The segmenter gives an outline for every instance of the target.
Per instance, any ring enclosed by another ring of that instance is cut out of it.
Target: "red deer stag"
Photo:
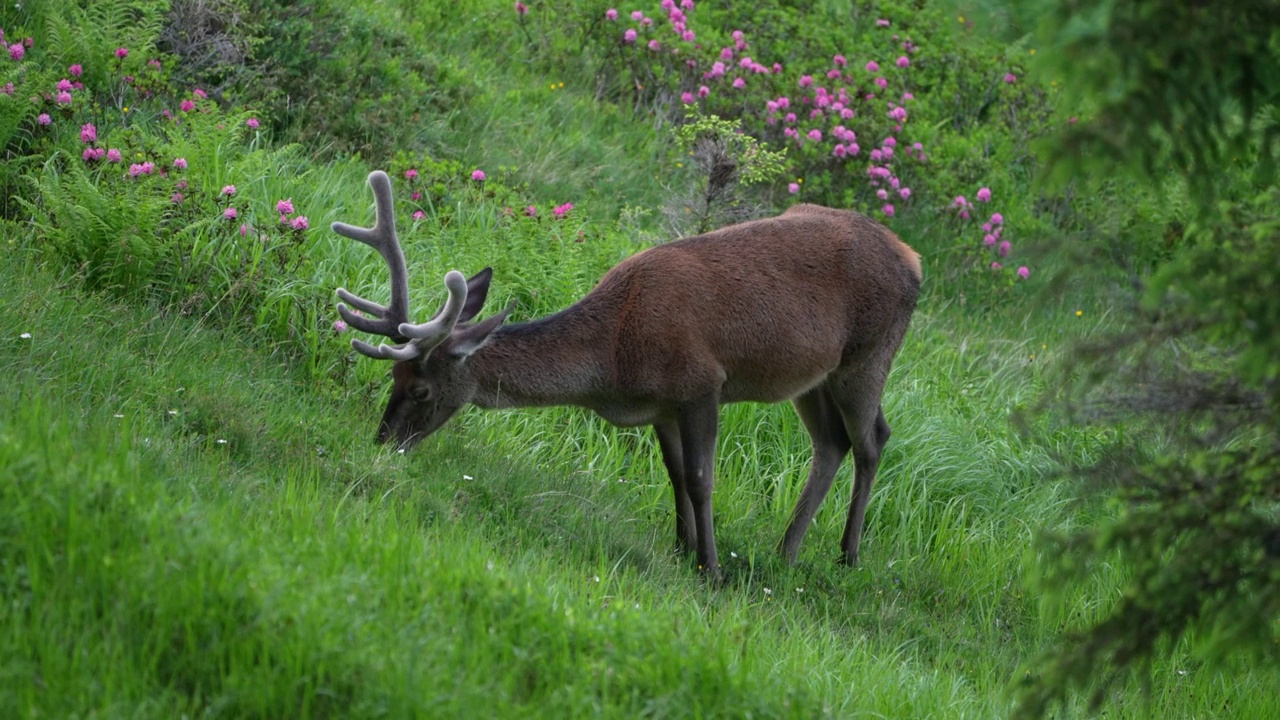
[[[394,438],[405,448],[432,434],[468,402],[484,408],[566,405],[584,406],[618,426],[652,425],[674,490],[677,542],[684,551],[695,550],[699,568],[712,577],[719,574],[711,501],[719,406],[726,403],[791,401],[813,440],[813,463],[779,550],[791,562],[844,457],[852,451],[856,478],[841,544],[845,563],[857,563],[864,518],[882,449],[891,433],[880,406],[883,388],[917,301],[921,277],[920,256],[885,227],[855,212],[805,205],[794,206],[778,217],[744,223],[645,250],[615,266],[580,302],[542,319],[503,325],[510,308],[473,323],[485,300],[493,271],[487,267],[468,280],[455,269],[444,276],[448,297],[443,309],[424,325],[409,323],[407,271],[394,226],[392,191],[388,175],[377,170],[368,177],[376,202],[376,224],[371,230],[334,222],[333,231],[376,248],[390,267],[391,299],[386,308],[338,288],[339,297],[371,318],[338,305],[341,316],[355,329],[388,337],[396,344],[375,347],[354,339],[351,346],[369,357],[395,360],[392,391],[377,434],[378,443]]]

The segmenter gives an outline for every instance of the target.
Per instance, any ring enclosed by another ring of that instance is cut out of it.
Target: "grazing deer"
[[[616,265],[581,301],[548,317],[504,326],[510,307],[482,321],[472,323],[485,301],[493,272],[487,267],[468,280],[455,269],[444,276],[448,297],[443,309],[423,325],[409,323],[407,271],[395,230],[391,184],[386,174],[377,170],[368,177],[376,202],[376,224],[371,230],[334,222],[333,231],[376,248],[390,267],[391,299],[386,307],[337,289],[340,298],[373,318],[337,306],[350,327],[388,337],[396,344],[374,346],[352,339],[354,349],[370,357],[395,360],[392,391],[376,437],[379,443],[395,438],[406,449],[437,430],[467,403],[487,408],[575,405],[590,409],[617,426],[653,425],[675,495],[677,544],[685,551],[694,550],[701,571],[719,576],[711,500],[719,406],[726,403],[791,401],[813,440],[813,463],[779,550],[791,562],[844,457],[853,451],[855,472],[853,495],[841,544],[845,563],[857,563],[864,518],[880,456],[891,431],[880,408],[883,387],[914,310],[921,280],[920,256],[885,227],[857,213],[808,205],[795,205],[779,217],[753,221],[648,249]]]

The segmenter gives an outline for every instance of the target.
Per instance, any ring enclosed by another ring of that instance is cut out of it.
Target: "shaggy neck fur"
[[[470,370],[480,386],[472,402],[483,408],[498,408],[566,405],[585,405],[606,382],[607,371],[599,353],[609,344],[601,324],[593,314],[576,305],[544,318],[528,322],[501,326],[470,359]]]

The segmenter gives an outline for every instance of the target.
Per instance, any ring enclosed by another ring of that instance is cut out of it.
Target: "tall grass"
[[[0,612],[0,706],[9,714],[280,716],[765,716],[989,717],[1004,712],[1003,690],[1025,656],[1072,618],[1043,615],[1020,581],[1032,529],[1071,513],[1056,482],[1044,479],[1055,442],[1089,452],[1088,439],[1016,434],[1005,419],[1035,372],[1016,341],[1004,354],[962,351],[999,329],[971,327],[953,308],[923,308],[890,386],[886,411],[896,428],[869,519],[864,565],[852,571],[833,562],[848,489],[848,467],[793,568],[772,552],[808,459],[803,436],[789,409],[740,406],[726,412],[716,501],[729,584],[710,590],[673,549],[670,491],[647,432],[611,429],[575,410],[468,414],[407,456],[369,445],[379,397],[360,386],[320,388],[248,337],[76,291],[19,252],[0,265],[5,323],[0,358],[11,377],[0,392],[0,580],[7,600]],[[1245,670],[1226,684],[1180,652],[1148,698],[1116,698],[1121,714],[1264,717],[1274,676]],[[1082,589],[1079,612],[1087,614],[1117,585],[1102,574],[1095,588]]]

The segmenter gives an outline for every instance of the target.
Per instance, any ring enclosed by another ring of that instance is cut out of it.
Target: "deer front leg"
[[[684,465],[679,425],[673,421],[663,421],[653,425],[664,465],[669,475],[673,491],[676,514],[676,538],[678,550],[682,553],[689,553],[695,551],[697,543],[697,535],[693,507],[685,484]]]
[[[687,404],[679,410],[677,422],[680,434],[684,474],[684,482],[692,510],[695,528],[696,554],[699,570],[713,580],[719,580],[720,570],[714,537],[712,505],[712,492],[714,484],[714,465],[718,420],[718,398],[713,396]]]

